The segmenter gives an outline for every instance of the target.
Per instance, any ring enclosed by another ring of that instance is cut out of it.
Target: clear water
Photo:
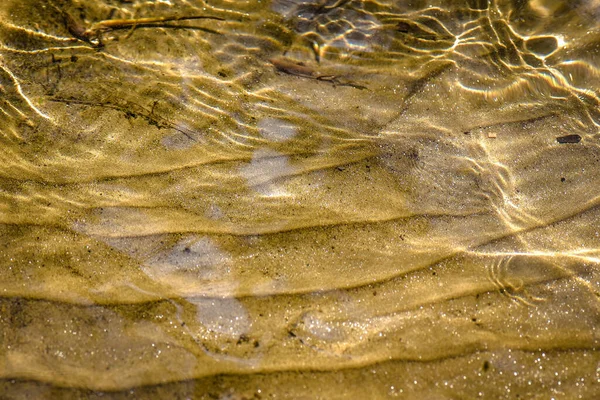
[[[600,396],[600,166],[599,129],[600,1],[528,1],[186,0],[2,0],[0,8],[0,398],[363,399],[405,398],[410,399],[592,399]]]

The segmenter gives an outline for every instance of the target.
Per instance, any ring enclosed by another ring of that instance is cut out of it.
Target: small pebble
[[[556,138],[557,142],[562,144],[569,143],[579,143],[581,140],[581,136],[576,134],[572,134],[572,135],[561,136]]]

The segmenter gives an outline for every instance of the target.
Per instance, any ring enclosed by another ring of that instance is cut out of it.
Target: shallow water
[[[193,398],[204,399],[467,398],[590,399],[600,397],[600,168],[599,127],[600,3],[596,1],[532,1],[182,0],[2,0],[0,14],[0,398]]]

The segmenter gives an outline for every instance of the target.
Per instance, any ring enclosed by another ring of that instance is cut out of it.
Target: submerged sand
[[[600,266],[599,27],[600,6],[596,2],[542,1],[204,1],[196,0],[145,1],[5,0],[0,6],[0,388],[1,398],[75,398],[320,399],[597,398],[600,376]]]

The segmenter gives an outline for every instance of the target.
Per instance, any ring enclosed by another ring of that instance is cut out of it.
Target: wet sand
[[[596,2],[536,1],[395,2],[391,1],[144,1],[6,0],[0,5],[0,398],[138,398],[267,399],[406,398],[591,399],[599,396],[600,196],[599,100],[600,74],[600,6]]]

